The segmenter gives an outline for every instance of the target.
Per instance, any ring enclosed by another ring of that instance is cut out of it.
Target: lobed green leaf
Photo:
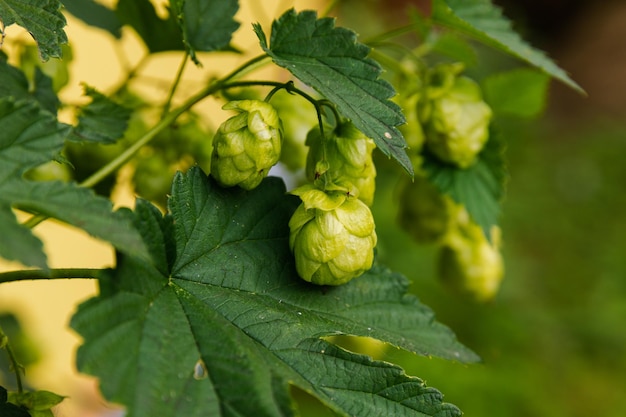
[[[27,1],[17,0],[0,0],[0,21],[5,27],[13,24],[17,24],[27,30],[37,43],[39,48],[41,59],[46,62],[50,57],[59,58],[62,56],[61,45],[67,43],[67,37],[63,29],[66,24],[66,20],[60,10],[63,4],[58,0],[31,0]]]
[[[406,376],[400,368],[340,349],[321,338],[328,335],[345,334],[377,338],[413,352],[471,362],[479,358],[457,342],[449,329],[434,321],[432,312],[407,293],[408,280],[379,266],[344,286],[327,288],[311,285],[298,278],[288,243],[288,221],[299,200],[286,194],[283,182],[270,177],[252,191],[222,188],[195,167],[186,174],[176,175],[169,204],[171,214],[164,217],[150,203],[139,201],[135,213],[135,225],[150,243],[151,263],[121,255],[116,267],[101,282],[103,293],[82,305],[72,319],[72,326],[86,341],[78,350],[78,369],[101,378],[101,388],[107,399],[127,405],[130,416],[155,415],[294,416],[287,389],[291,383],[314,395],[341,415],[384,415],[392,409],[395,416],[461,415],[456,407],[441,402],[441,394],[418,379]]]
[[[298,13],[292,8],[273,22],[269,45],[261,26],[256,24],[254,28],[262,47],[272,58],[276,64],[287,69],[296,77],[336,105],[340,113],[352,121],[356,127],[373,140],[384,154],[397,160],[408,173],[413,174],[413,168],[405,150],[407,145],[397,126],[405,123],[405,119],[398,105],[389,100],[396,93],[391,85],[379,77],[381,73],[381,66],[375,61],[368,58],[369,48],[365,45],[357,42],[355,33],[345,28],[334,26],[334,18],[317,18],[316,11],[305,11]]]
[[[547,99],[547,93],[549,82],[549,75],[530,68],[521,68],[501,73],[497,73],[489,76],[482,81],[482,89],[486,100],[496,115],[505,115],[522,117],[527,118],[537,117],[541,114],[545,107]]]
[[[450,28],[470,36],[477,40],[520,59],[540,69],[549,75],[559,80],[580,93],[584,93],[581,87],[569,77],[565,71],[559,67],[543,52],[530,46],[512,27],[510,20],[503,16],[500,9],[492,4],[491,0],[433,0],[432,13],[433,22]]]
[[[148,0],[119,0],[116,6],[115,13],[122,24],[128,25],[134,29],[141,38],[151,53],[179,50],[183,50],[184,46],[182,36],[177,23],[175,16],[171,14],[165,19],[161,19],[157,14],[153,4]]]

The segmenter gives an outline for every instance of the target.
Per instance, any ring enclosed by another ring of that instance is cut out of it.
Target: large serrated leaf
[[[15,23],[26,29],[36,41],[39,48],[41,59],[45,61],[52,57],[60,58],[62,54],[61,49],[61,44],[67,43],[67,37],[63,29],[66,24],[66,20],[60,10],[63,4],[58,0],[31,0],[27,1],[17,0],[0,0],[0,21],[5,27]]]
[[[461,169],[453,165],[442,162],[436,157],[426,152],[424,154],[423,168],[427,173],[429,180],[438,187],[441,192],[448,195],[456,202],[464,205],[473,220],[485,231],[486,235],[490,236],[491,227],[498,224],[500,212],[500,206],[505,190],[505,184],[507,176],[503,151],[503,146],[496,130],[492,128],[490,132],[490,138],[474,164],[466,169]]]
[[[513,30],[511,23],[502,13],[500,9],[492,4],[491,0],[433,0],[432,19],[435,23],[446,26],[471,36],[480,41],[525,61],[564,83],[578,92],[584,93],[581,87],[568,76],[566,72],[557,65],[541,51],[532,47],[520,37],[518,33]]]
[[[293,416],[287,388],[291,383],[314,395],[340,415],[381,415],[408,416],[461,415],[457,408],[441,402],[441,394],[418,379],[406,376],[400,368],[339,349],[321,338],[327,335],[345,334],[377,338],[414,352],[464,361],[477,361],[476,355],[458,343],[449,329],[433,320],[433,313],[407,293],[408,280],[379,266],[344,286],[327,288],[311,285],[298,278],[288,243],[288,221],[299,201],[286,193],[283,182],[276,178],[267,178],[256,190],[223,189],[195,167],[186,174],[176,175],[170,201],[171,216],[163,217],[157,209],[142,200],[136,205],[136,224],[151,244],[152,262],[148,263],[124,255],[118,259],[118,267],[101,280],[102,294],[81,306],[71,323],[86,341],[77,353],[79,370],[101,377],[101,388],[108,399],[127,405],[130,416],[158,415],[163,416]]]
[[[3,242],[7,243],[0,245],[0,256],[21,262],[27,265],[45,268],[45,256],[42,251],[41,243],[25,228],[17,224],[11,212],[11,207],[34,211],[60,220],[83,229],[95,236],[110,242],[120,250],[141,257],[147,256],[144,241],[132,226],[130,218],[122,211],[113,212],[111,201],[95,195],[91,190],[80,187],[74,183],[26,181],[22,176],[27,170],[48,161],[52,160],[61,150],[70,127],[60,123],[51,114],[40,109],[34,101],[15,101],[8,98],[0,98],[0,124],[4,132],[0,136],[0,228],[3,232]],[[8,242],[20,242],[21,247],[8,247]]]
[[[269,45],[259,24],[253,25],[262,47],[272,58],[276,64],[287,69],[300,80],[314,89],[337,106],[341,114],[348,118],[367,136],[373,139],[378,147],[384,154],[397,160],[408,173],[413,174],[413,167],[405,151],[406,143],[397,126],[405,123],[405,119],[398,105],[389,100],[395,93],[393,87],[380,77],[381,67],[376,61],[368,58],[369,48],[365,45],[357,42],[354,31],[335,26],[332,18],[318,18],[315,11],[305,11],[298,13],[292,9],[273,22]]]
[[[116,5],[115,12],[118,18],[123,24],[131,26],[143,40],[150,52],[154,53],[166,51],[183,50],[184,46],[181,33],[174,15],[170,14],[167,18],[163,19],[158,16],[154,6],[149,0],[119,0]]]
[[[228,46],[233,34],[240,25],[233,19],[239,8],[238,0],[176,0],[170,2],[176,15],[182,32],[183,40],[191,58],[196,64],[200,64],[195,51],[209,52],[222,49]]]

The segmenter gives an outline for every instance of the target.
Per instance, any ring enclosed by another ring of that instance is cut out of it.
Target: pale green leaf
[[[130,416],[158,415],[163,416],[294,416],[288,393],[290,383],[314,395],[340,415],[459,416],[458,408],[441,402],[441,394],[418,379],[406,376],[400,368],[340,349],[321,338],[330,335],[345,334],[377,338],[416,353],[472,362],[478,357],[457,342],[449,329],[433,320],[433,313],[407,293],[408,280],[379,266],[344,286],[325,288],[306,283],[297,276],[288,243],[288,221],[299,200],[285,193],[284,183],[276,178],[267,178],[256,190],[224,189],[195,167],[175,178],[170,203],[171,217],[162,217],[159,211],[142,200],[136,205],[136,225],[151,244],[152,263],[125,256],[119,257],[117,267],[101,281],[103,293],[80,307],[71,324],[86,341],[78,350],[78,369],[100,378],[102,391],[108,399],[126,405]]]
[[[496,115],[509,115],[529,118],[536,117],[541,114],[545,107],[547,99],[547,93],[549,82],[549,76],[536,70],[525,68],[520,68],[505,72],[493,74],[486,78],[482,82],[482,87],[485,99]]]
[[[442,162],[436,157],[425,152],[423,166],[430,180],[443,193],[448,195],[456,202],[464,205],[471,217],[485,232],[489,237],[491,227],[498,224],[501,207],[501,201],[504,195],[507,176],[501,140],[494,129],[490,129],[490,139],[474,164],[466,169],[461,169],[456,166]]]
[[[433,0],[432,13],[432,19],[434,23],[445,26],[470,36],[481,42],[510,54],[538,68],[577,91],[583,93],[582,88],[568,76],[566,72],[557,65],[543,52],[530,46],[512,27],[510,20],[503,16],[500,9],[492,4],[491,0]]]
[[[229,44],[233,33],[239,28],[239,23],[233,19],[239,8],[238,0],[175,0],[170,2],[177,16],[185,45],[192,59],[196,64],[200,64],[195,51],[209,52],[226,48]]]
[[[60,10],[62,6],[60,0],[31,0],[27,1],[19,0],[0,0],[0,21],[5,27],[15,23],[26,29],[36,41],[39,47],[41,59],[45,61],[52,57],[59,58],[62,56],[61,45],[67,43],[67,37],[63,29],[66,24],[66,20]]]
[[[74,183],[26,181],[22,176],[29,169],[54,159],[61,150],[70,127],[60,123],[49,113],[41,110],[34,101],[24,101],[16,102],[11,99],[2,98],[0,102],[0,124],[4,130],[0,138],[0,227],[5,242],[18,242],[30,248],[18,251],[0,244],[0,256],[14,259],[27,265],[45,267],[45,259],[39,241],[30,237],[30,232],[15,223],[15,218],[10,215],[11,206],[53,217],[80,228],[97,237],[109,241],[119,250],[141,257],[146,256],[146,248],[142,239],[134,228],[128,214],[122,211],[113,212],[111,201],[95,195],[91,190],[80,187]]]
[[[331,18],[318,18],[315,11],[305,11],[298,13],[292,9],[273,22],[269,45],[260,25],[256,24],[254,27],[262,47],[272,58],[276,64],[287,69],[296,77],[336,105],[340,113],[352,121],[356,127],[373,140],[384,154],[397,160],[408,173],[413,174],[413,167],[405,151],[406,143],[397,126],[405,123],[405,119],[398,105],[388,100],[396,94],[394,88],[384,80],[380,78],[381,68],[377,62],[367,57],[370,48],[356,41],[356,33],[345,28],[335,26],[335,21]]]

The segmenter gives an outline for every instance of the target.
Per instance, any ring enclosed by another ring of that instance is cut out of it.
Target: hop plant
[[[450,229],[452,221],[450,210],[452,203],[448,197],[441,194],[436,187],[425,178],[417,175],[412,183],[408,178],[401,183],[399,191],[400,204],[397,219],[401,227],[408,232],[415,241],[423,244],[440,242]]]
[[[425,143],[429,150],[443,161],[451,163],[463,168],[471,166],[475,160],[477,154],[481,151],[489,136],[489,125],[492,115],[491,109],[482,99],[481,90],[477,83],[465,76],[457,76],[463,66],[455,65],[441,65],[433,70],[429,76],[425,96],[420,105],[420,118],[424,127],[426,139]]]
[[[499,251],[500,237],[500,228],[494,227],[491,232],[491,244],[487,239],[482,229],[470,219],[468,214],[464,207],[456,205],[455,226],[446,236],[445,241],[440,250],[438,270],[440,278],[449,288],[458,293],[480,302],[487,301],[493,298],[497,292],[503,277],[504,269],[502,257]]]
[[[213,152],[211,160],[211,173],[222,186],[228,187],[237,185],[247,190],[255,188],[267,175],[270,168],[278,162],[280,156],[282,143],[282,129],[280,120],[277,113],[271,104],[257,100],[238,100],[227,103],[222,109],[229,110],[237,110],[239,114],[230,118],[221,124],[213,140]]]
[[[375,184],[376,170],[372,158],[372,152],[375,147],[374,142],[360,131],[350,122],[341,122],[328,137],[323,138],[319,128],[312,129],[307,136],[306,143],[309,148],[306,169],[307,178],[312,182],[323,176],[324,184],[332,183],[343,188],[360,199],[369,206],[373,203]]]
[[[341,285],[360,275],[371,268],[374,256],[374,248],[377,242],[377,238],[373,216],[367,205],[358,199],[338,191],[324,192],[310,183],[291,191],[301,198],[302,202],[289,221],[290,233],[289,245],[294,254],[297,272],[302,279],[320,285]]]

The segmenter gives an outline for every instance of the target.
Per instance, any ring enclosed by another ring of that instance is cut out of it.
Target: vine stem
[[[182,62],[180,64],[173,83],[171,87],[162,112],[162,116],[168,113],[172,103],[173,97],[182,78],[182,75],[186,67],[188,61],[189,55],[187,51],[185,51]]]
[[[210,84],[199,92],[188,99],[182,105],[166,114],[160,121],[123,152],[78,185],[86,188],[92,187],[114,172],[130,160],[135,154],[140,149],[147,144],[162,131],[170,125],[181,115],[203,99],[225,88],[229,80],[243,75],[253,68],[261,64],[264,60],[269,59],[268,55],[262,54],[247,61],[222,78]],[[49,216],[39,214],[33,216],[22,224],[31,229],[49,217]]]
[[[47,270],[40,269],[22,270],[9,271],[0,273],[0,284],[3,283],[31,280],[54,279],[94,279],[98,278],[103,269],[95,268],[56,268]]]

